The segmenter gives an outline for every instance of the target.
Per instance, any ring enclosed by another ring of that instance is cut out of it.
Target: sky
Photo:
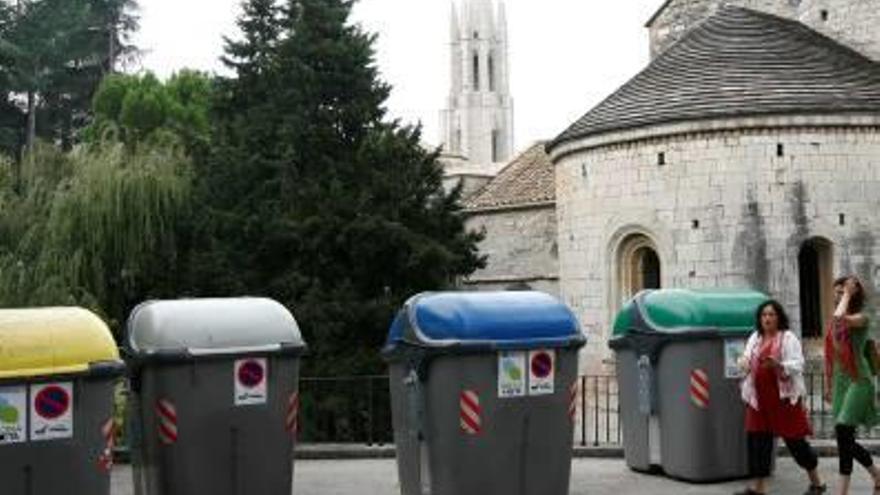
[[[648,35],[644,25],[663,0],[506,0],[508,20],[511,91],[514,101],[515,141],[518,150],[538,140],[553,138],[643,68],[649,61]],[[389,116],[407,123],[423,123],[423,140],[428,143],[439,144],[440,112],[449,93],[449,21],[452,0],[360,0],[353,13],[353,21],[361,24],[365,30],[378,34],[376,61],[383,79],[394,89],[387,104]],[[235,18],[240,14],[240,0],[139,0],[141,28],[133,40],[145,53],[131,70],[149,70],[164,78],[183,67],[221,73],[222,36],[236,36]]]

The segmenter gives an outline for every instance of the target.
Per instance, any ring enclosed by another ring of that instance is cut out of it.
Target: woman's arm
[[[846,330],[851,331],[861,329],[866,326],[866,318],[862,313],[858,313],[850,315],[847,312],[853,294],[855,290],[859,290],[851,279],[846,281],[843,293],[833,314],[834,319],[843,319],[846,323]]]
[[[800,340],[790,331],[786,331],[783,335],[782,355],[780,365],[782,373],[785,377],[790,377],[798,374],[802,374],[804,370],[805,361]]]
[[[759,334],[756,330],[750,336],[745,346],[744,351],[737,364],[742,371],[746,373],[750,371],[752,356],[755,350]]]

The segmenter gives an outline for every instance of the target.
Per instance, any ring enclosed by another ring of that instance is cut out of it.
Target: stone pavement
[[[729,495],[743,486],[743,482],[702,485],[689,484],[658,477],[635,473],[626,468],[623,459],[578,458],[573,461],[572,481],[570,495],[617,495],[640,494],[665,495]],[[394,459],[363,459],[359,460],[302,460],[295,462],[295,495],[398,495],[396,465]],[[790,458],[780,458],[776,477],[773,482],[770,493],[789,495],[800,495],[806,485],[805,478]],[[114,470],[111,495],[132,495],[130,466],[122,465]],[[857,467],[851,495],[871,495],[870,481],[863,469]],[[821,458],[820,470],[830,486],[834,487],[837,458]]]

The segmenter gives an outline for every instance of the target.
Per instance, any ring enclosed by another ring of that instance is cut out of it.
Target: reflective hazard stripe
[[[463,432],[470,435],[478,435],[481,431],[481,412],[479,397],[476,392],[469,390],[461,391],[460,398],[460,425]]]
[[[578,382],[576,381],[572,383],[569,389],[569,401],[568,412],[569,418],[573,423],[576,418],[577,409],[578,389]]]
[[[165,399],[159,399],[156,404],[156,410],[158,421],[158,435],[161,442],[166,445],[171,445],[176,443],[178,437],[177,416],[176,408],[173,403]]]
[[[708,375],[703,369],[695,369],[691,372],[690,381],[690,394],[691,402],[697,407],[701,409],[707,409],[710,402],[710,387]]]
[[[285,421],[285,427],[286,431],[294,435],[298,432],[298,421],[299,399],[298,392],[295,391],[290,395],[287,406]]]

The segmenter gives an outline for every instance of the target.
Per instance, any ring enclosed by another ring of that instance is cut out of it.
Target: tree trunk
[[[111,19],[108,31],[109,31],[108,50],[108,67],[107,72],[111,74],[115,73],[116,57],[117,57],[116,50],[117,52],[116,45],[116,19]]]
[[[29,91],[27,95],[27,109],[28,115],[27,120],[26,152],[30,153],[33,149],[36,137],[36,95],[34,91]]]

